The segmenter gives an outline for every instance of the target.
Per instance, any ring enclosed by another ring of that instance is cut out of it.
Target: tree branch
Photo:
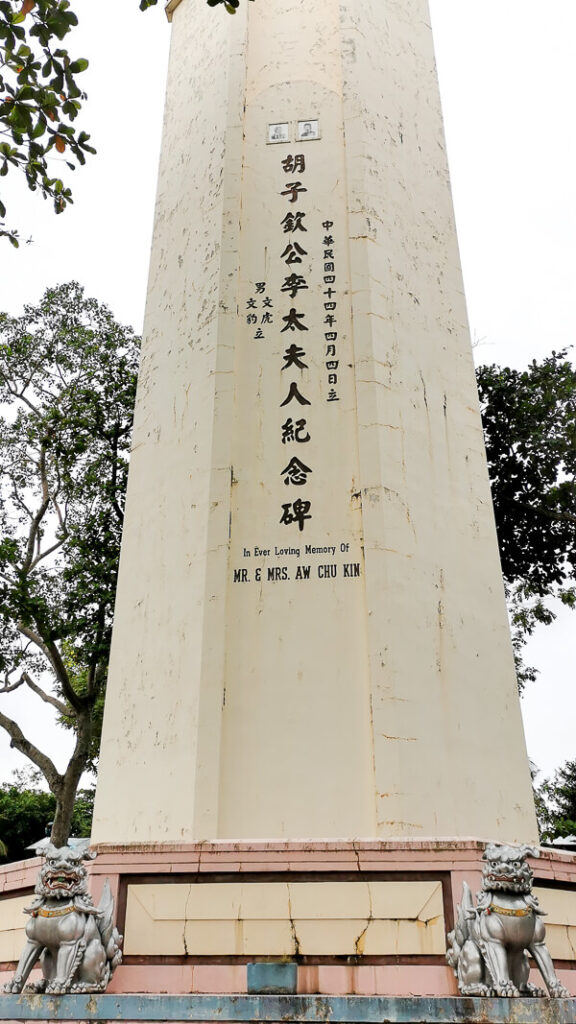
[[[39,409],[27,398],[23,392],[11,392],[17,397],[26,405],[27,405],[30,410],[37,415],[39,415]]]
[[[44,701],[50,704],[61,714],[69,717],[71,713],[70,708],[65,704],[52,695],[43,690],[39,685],[35,683],[26,671],[23,671],[19,679],[11,683],[9,681],[9,673],[6,673],[4,684],[0,686],[0,694],[13,692],[25,684]]]
[[[26,554],[22,568],[22,574],[27,576],[33,561],[35,547],[41,522],[49,506],[50,501],[47,478],[45,468],[45,452],[42,447],[40,454],[38,465],[42,488],[43,499],[39,509],[32,520],[28,541]]]
[[[33,558],[28,571],[32,572],[39,563],[41,561],[49,555],[60,548],[65,542],[68,537],[68,533],[66,531],[63,536],[51,546],[43,551],[39,551],[37,555]]]
[[[64,779],[57,770],[51,759],[25,737],[17,723],[0,712],[0,726],[7,732],[11,739],[10,746],[16,749],[35,764],[45,777],[51,790],[56,796],[61,791]]]
[[[12,479],[12,497],[17,507],[21,508],[26,514],[31,520],[33,517],[32,511],[28,507],[20,495],[15,483]]]
[[[66,529],[66,501],[64,504],[64,511],[61,510],[60,504],[57,498],[61,490],[62,484],[59,471],[59,467],[57,467],[57,472],[58,484],[52,495],[52,503],[56,513],[61,528],[64,532]]]
[[[23,672],[21,679],[26,685],[44,701],[52,706],[61,714],[67,717],[70,717],[70,708],[65,704],[52,695],[43,690],[40,686],[33,681],[27,672]]]
[[[67,671],[57,647],[53,642],[47,642],[43,640],[41,636],[25,625],[21,621],[17,623],[18,630],[38,647],[49,661],[61,686],[65,697],[69,702],[75,711],[80,711],[83,706],[83,702],[76,693],[71,684]]]
[[[513,498],[504,498],[503,500],[508,504],[519,508],[530,513],[543,516],[548,519],[553,520],[565,521],[576,525],[576,515],[571,513],[544,509],[536,505],[531,505]]]
[[[18,689],[23,685],[25,681],[22,676],[16,682],[10,683],[9,680],[9,673],[6,673],[4,683],[0,687],[0,693],[8,693],[13,692]]]

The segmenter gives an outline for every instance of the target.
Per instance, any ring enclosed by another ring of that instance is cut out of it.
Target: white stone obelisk
[[[198,0],[171,0],[172,51],[142,360],[93,838],[101,843],[176,842],[223,838],[464,837],[533,841],[537,835],[487,476],[452,206],[427,0],[244,0],[234,19]]]

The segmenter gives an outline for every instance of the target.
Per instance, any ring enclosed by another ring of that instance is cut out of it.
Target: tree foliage
[[[240,6],[240,0],[205,0],[209,7],[217,7],[222,3],[229,14],[234,14]],[[143,11],[158,4],[158,0],[140,0],[139,8]]]
[[[63,156],[69,169],[74,170],[77,165],[85,163],[86,153],[95,152],[89,143],[89,136],[84,130],[77,130],[75,123],[85,96],[76,79],[87,68],[88,62],[82,58],[73,58],[61,44],[78,21],[76,14],[71,10],[69,0],[0,0],[0,176],[4,176],[14,167],[24,174],[28,187],[53,201],[56,213],[61,213],[72,200],[71,190],[48,164],[54,152]],[[0,197],[0,234],[9,238],[13,245],[18,246],[18,232],[5,226],[6,208]]]
[[[540,363],[533,361],[525,372],[490,365],[481,367],[477,374],[489,468],[504,576],[510,584],[523,583],[535,594],[546,596],[553,585],[565,585],[567,580],[573,578],[576,565],[576,370],[563,352],[552,354]]]
[[[96,152],[86,131],[77,127],[76,121],[86,96],[77,78],[89,67],[86,58],[71,55],[63,43],[79,21],[68,0],[0,0],[0,177],[15,169],[23,175],[29,188],[52,201],[56,213],[62,213],[73,200],[71,188],[54,168],[55,153],[71,172],[84,163],[87,154]],[[17,248],[19,244],[18,230],[8,226],[5,220],[7,213],[5,202],[0,195],[0,233]],[[213,8],[222,2],[229,13],[235,13],[241,0],[206,0]],[[139,7],[143,11],[156,5],[159,0],[140,0]]]
[[[549,598],[556,598],[569,607],[576,605],[576,369],[568,359],[566,351],[555,352],[540,362],[533,361],[524,372],[494,365],[479,367],[477,374],[489,469],[503,573],[507,588],[520,684],[535,677],[535,670],[522,665],[521,652],[525,640],[538,623],[548,624],[556,618]]]
[[[538,816],[542,839],[547,842],[556,838],[576,835],[576,761],[568,761],[556,771],[551,779],[545,780],[535,791]]]
[[[11,861],[23,859],[33,854],[26,848],[44,837],[54,817],[56,804],[54,795],[40,788],[35,773],[16,772],[14,781],[0,785],[0,834],[3,838],[5,848],[4,852],[0,852],[0,857],[6,857]],[[94,788],[78,791],[75,803],[71,826],[71,835],[79,837],[88,836],[90,832],[94,795]]]
[[[83,771],[92,765],[98,748],[117,572],[135,388],[138,343],[131,329],[117,325],[107,308],[86,297],[76,283],[48,290],[38,307],[27,306],[21,318],[0,315],[0,403],[5,410],[0,420],[0,694],[2,701],[0,724],[9,734],[12,744],[42,772],[56,800],[53,839],[60,845],[68,835],[76,790]],[[10,693],[23,688],[52,708],[61,723],[74,730],[74,749],[65,771],[60,773],[49,756],[28,739],[19,725],[6,713]]]

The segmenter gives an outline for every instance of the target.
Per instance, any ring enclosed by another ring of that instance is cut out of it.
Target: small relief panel
[[[308,141],[320,139],[321,136],[319,122],[316,118],[311,120],[297,121],[297,141]]]
[[[290,123],[273,123],[268,125],[267,142],[269,144],[288,143],[290,140]]]

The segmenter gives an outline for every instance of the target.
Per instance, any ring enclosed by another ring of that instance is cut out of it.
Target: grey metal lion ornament
[[[482,890],[478,894],[476,907],[469,886],[464,881],[462,903],[458,908],[455,929],[447,936],[450,946],[445,957],[457,976],[459,991],[464,995],[515,997],[520,996],[545,997],[545,991],[530,984],[528,980],[530,967],[528,952],[534,959],[552,997],[568,997],[569,993],[558,980],[545,940],[545,928],[541,918],[544,913],[539,907],[537,898],[531,893],[533,874],[526,857],[539,857],[538,850],[526,845],[518,847],[490,843],[485,849]]]
[[[114,902],[107,879],[99,907],[95,907],[87,888],[87,873],[82,861],[96,857],[95,852],[48,845],[44,853],[45,861],[39,873],[35,889],[36,899],[24,912],[31,916],[26,926],[27,941],[14,975],[4,987],[6,993],[21,992],[33,967],[40,960],[43,976],[38,982],[28,985],[26,990],[53,994],[101,992],[105,990],[113,971],[121,959],[121,937],[113,923]]]

